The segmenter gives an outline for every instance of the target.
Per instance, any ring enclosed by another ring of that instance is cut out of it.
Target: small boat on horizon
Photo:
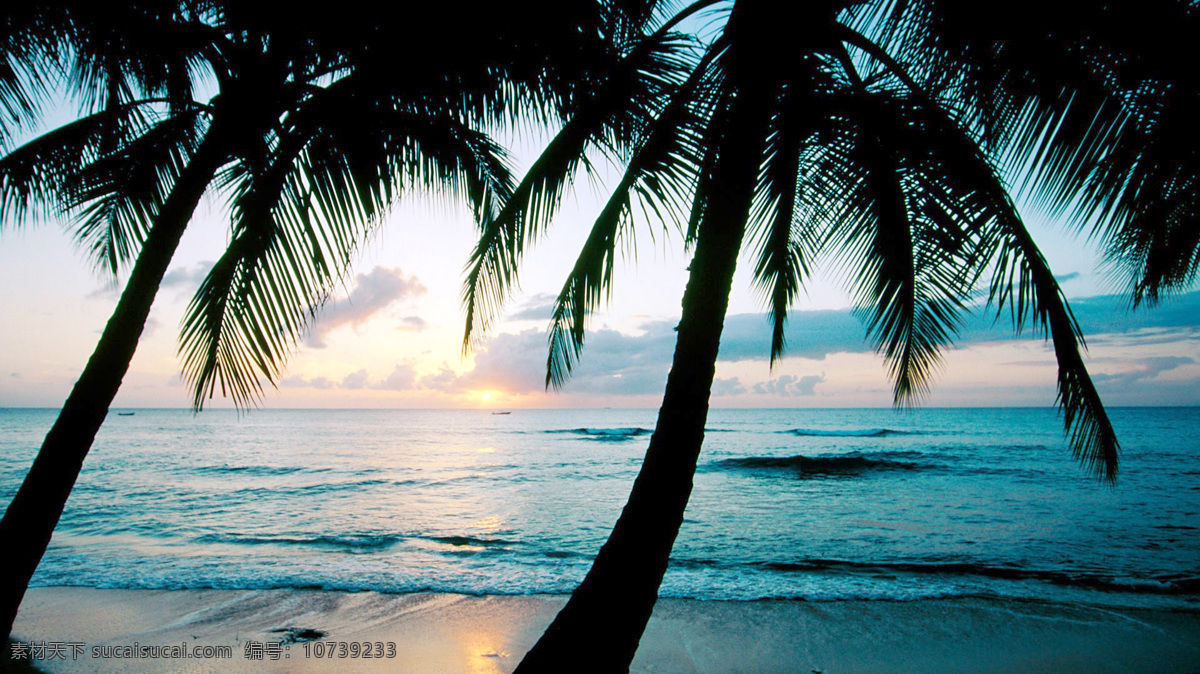
[[[131,416],[135,415],[135,412],[129,411],[131,412],[122,412],[118,411],[117,414],[120,416]]]
[[[509,415],[512,413],[509,411],[495,411],[490,414],[494,415]]]

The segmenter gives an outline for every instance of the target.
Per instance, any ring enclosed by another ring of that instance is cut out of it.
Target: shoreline
[[[510,672],[567,600],[565,596],[525,595],[390,594],[315,590],[131,590],[70,587],[30,588],[14,625],[13,639],[19,643],[64,644],[60,659],[33,661],[40,670],[52,672],[102,672],[331,671],[351,667],[356,671],[455,672]],[[660,599],[630,671],[679,672],[775,671],[787,672],[904,671],[920,672],[1105,671],[1174,672],[1200,670],[1200,612],[1108,607],[980,597],[907,600],[802,601],[786,600],[731,601]],[[353,657],[349,646],[368,642],[384,657]],[[182,650],[198,648],[194,657],[181,657]]]

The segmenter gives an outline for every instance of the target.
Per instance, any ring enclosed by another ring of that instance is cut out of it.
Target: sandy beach
[[[471,596],[429,593],[400,595],[290,590],[106,590],[50,586],[29,591],[14,629],[13,639],[61,654],[34,664],[50,672],[385,671],[426,672],[510,672],[566,600],[556,596]],[[804,602],[783,600],[736,602],[665,599],[659,602],[632,668],[640,672],[1098,672],[1187,672],[1200,670],[1200,613],[1152,611],[977,598],[933,600]],[[384,656],[365,658],[360,645],[368,642]]]

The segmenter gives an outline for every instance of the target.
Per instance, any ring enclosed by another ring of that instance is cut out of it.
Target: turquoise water
[[[256,411],[240,419],[228,411],[138,410],[131,416],[109,415],[33,584],[137,588],[310,588],[512,594],[569,592],[581,578],[622,507],[654,424],[655,410],[516,411],[504,416],[482,411]],[[1096,483],[1071,458],[1052,409],[806,410],[713,410],[691,502],[663,588],[663,596],[744,600],[773,597],[831,600],[846,598],[907,599],[936,596],[987,595],[1118,605],[1200,608],[1200,408],[1125,408],[1111,411],[1125,450],[1117,487]],[[0,410],[0,498],[10,500],[56,412],[48,410]]]

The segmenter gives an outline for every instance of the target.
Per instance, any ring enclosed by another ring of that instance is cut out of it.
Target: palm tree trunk
[[[46,550],[88,452],[127,371],[164,274],[197,205],[226,155],[212,127],[189,164],[185,167],[160,210],[134,266],[123,294],[96,348],[72,390],[20,488],[0,522],[0,537],[7,549],[0,564],[0,620],[8,636],[28,583]]]
[[[558,616],[518,666],[517,672],[567,671],[583,657],[592,671],[627,671],[652,612],[692,488],[692,480],[703,440],[710,393],[729,294],[748,215],[761,155],[760,137],[764,118],[762,92],[743,90],[732,106],[728,129],[720,147],[709,203],[700,225],[683,304],[674,356],[654,434],[624,510],[586,577]]]

